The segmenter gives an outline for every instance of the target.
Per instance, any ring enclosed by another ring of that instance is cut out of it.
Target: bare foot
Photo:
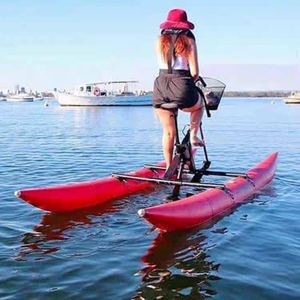
[[[202,147],[206,144],[205,143],[204,141],[199,139],[199,138],[195,136],[196,137],[191,137],[191,140],[190,141],[192,146],[197,147],[197,146]]]

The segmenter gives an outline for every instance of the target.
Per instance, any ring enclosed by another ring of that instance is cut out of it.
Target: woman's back
[[[176,57],[172,59],[172,63],[171,65],[173,70],[189,70],[189,66],[187,57],[181,55],[177,55]],[[165,62],[162,56],[159,52],[157,55],[157,57],[159,69],[168,69],[168,67],[167,62]]]
[[[167,169],[172,161],[174,144],[176,131],[174,120],[172,117],[173,112],[162,108],[162,104],[172,102],[177,104],[179,108],[186,112],[191,113],[190,120],[190,141],[193,146],[203,146],[204,144],[197,136],[203,113],[203,101],[196,88],[194,80],[199,77],[199,70],[197,54],[197,49],[194,36],[190,30],[194,29],[194,24],[188,21],[186,12],[181,9],[173,9],[168,13],[167,20],[160,25],[161,34],[157,41],[155,46],[159,69],[159,75],[155,78],[152,100],[154,107],[163,127],[162,145]]]

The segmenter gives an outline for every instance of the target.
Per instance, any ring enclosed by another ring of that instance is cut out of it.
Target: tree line
[[[289,91],[225,91],[223,96],[226,97],[268,97],[285,97],[289,95],[290,95],[291,92]]]

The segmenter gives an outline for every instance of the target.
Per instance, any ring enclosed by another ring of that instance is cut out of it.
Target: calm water
[[[162,160],[160,140],[161,127],[151,107],[60,107],[54,101],[46,108],[42,102],[32,103],[16,103],[0,102],[0,143],[1,147],[0,172],[0,192],[1,206],[0,229],[0,299],[203,299],[211,297],[215,299],[300,299],[300,224],[299,217],[300,105],[286,105],[279,99],[236,99],[224,98],[218,111],[213,113],[212,118],[204,118],[205,137],[213,169],[232,171],[245,171],[274,151],[279,151],[278,169],[273,183],[247,202],[210,224],[189,231],[164,234],[149,232],[150,226],[137,216],[137,209],[160,203],[168,188],[160,188],[115,201],[107,205],[66,215],[56,215],[47,213],[31,206],[14,197],[13,192],[18,189],[88,180],[108,176],[112,172],[138,169],[145,163],[154,163]],[[188,114],[180,114],[180,127],[188,123]],[[199,163],[204,159],[200,150],[196,158]]]

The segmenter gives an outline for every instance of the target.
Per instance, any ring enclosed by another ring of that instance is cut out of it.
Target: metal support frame
[[[181,186],[187,186],[204,189],[209,188],[218,188],[223,190],[227,193],[232,196],[231,192],[226,187],[224,184],[210,183],[202,183],[200,182],[203,176],[217,176],[240,177],[249,180],[250,184],[253,181],[244,173],[207,170],[211,164],[209,160],[206,145],[203,146],[204,156],[205,160],[204,160],[200,169],[197,169],[195,163],[190,142],[190,130],[188,129],[180,143],[177,120],[178,114],[178,106],[173,103],[167,103],[162,105],[162,108],[170,110],[174,119],[176,132],[175,151],[174,157],[169,168],[167,170],[165,167],[152,165],[146,165],[143,167],[153,170],[164,170],[166,171],[163,178],[151,177],[143,177],[134,175],[118,173],[114,173],[111,175],[119,180],[127,181],[125,180],[132,180],[143,181],[158,184],[174,185],[172,195],[166,198],[173,200],[177,200]],[[189,174],[193,175],[192,179],[189,181],[182,180],[183,174]],[[202,140],[204,140],[204,136],[201,122],[200,127],[200,132]],[[188,169],[184,167],[188,165]]]

